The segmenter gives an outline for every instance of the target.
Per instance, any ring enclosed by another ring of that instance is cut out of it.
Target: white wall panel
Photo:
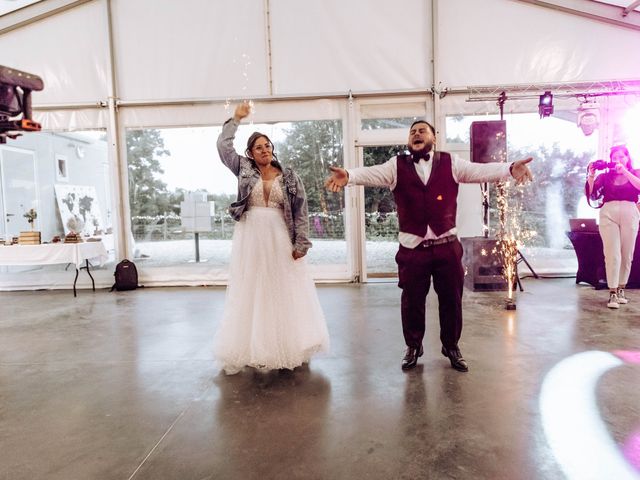
[[[177,2],[150,0],[114,0],[114,32],[119,82],[119,97],[124,100],[153,100],[199,98],[249,97],[253,95],[266,95],[268,91],[263,0],[182,0]]]
[[[381,91],[428,88],[431,84],[431,2],[427,0],[403,0],[392,2],[385,0],[327,0],[317,1],[285,0],[270,0],[274,94],[302,94],[359,91]]]
[[[108,82],[108,42],[105,1],[97,0],[91,2],[18,29],[10,31],[0,36],[0,49],[2,53],[0,64],[39,75],[43,80],[46,88],[42,91],[32,93],[34,105],[43,104],[63,104],[89,102],[96,102],[106,99]]]
[[[211,103],[196,105],[130,107],[122,109],[120,118],[125,128],[148,128],[152,127],[167,128],[185,126],[202,126],[221,125],[233,115],[236,105],[235,101],[226,106],[220,103]],[[299,101],[254,102],[252,113],[245,122],[260,123],[268,123],[282,121],[295,121],[336,119],[341,117],[341,100],[332,100],[317,99],[305,101],[305,107],[301,108]]]
[[[108,121],[108,112],[106,108],[93,108],[89,109],[78,109],[76,110],[66,109],[39,111],[34,111],[34,119],[41,124],[43,130],[54,131],[97,129],[103,129],[107,127]]]
[[[527,4],[502,0],[485,0],[481,2],[465,0],[448,0],[439,2],[440,62],[439,66],[443,85],[451,87],[490,85],[525,84],[552,82],[574,82],[640,78],[640,64],[637,60],[640,32],[614,26],[590,19]]]

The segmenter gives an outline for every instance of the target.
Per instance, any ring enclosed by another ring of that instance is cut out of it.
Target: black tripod
[[[537,279],[539,278],[538,274],[537,274],[519,249],[517,249],[516,254],[516,261],[515,274],[516,280],[518,287],[522,293],[523,289],[518,272],[518,265],[523,261],[533,275],[534,278]]]

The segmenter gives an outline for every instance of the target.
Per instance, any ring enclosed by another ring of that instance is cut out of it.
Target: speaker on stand
[[[480,121],[472,122],[470,133],[470,154],[472,162],[477,163],[506,162],[507,158],[506,121],[502,120]],[[473,277],[469,279],[468,286],[474,289],[501,289],[506,288],[506,283],[501,282],[498,277],[501,273],[497,269],[496,258],[486,254],[482,256],[470,254],[467,259],[467,270]],[[469,246],[473,251],[479,247],[486,252],[489,246],[494,244],[495,240],[489,239],[489,193],[488,186],[485,182],[481,187],[483,199],[483,236],[486,242],[477,237],[470,240]],[[516,260],[516,278],[517,286],[523,291],[517,271],[517,265],[524,262],[536,279],[538,276],[521,252],[517,249]],[[502,116],[502,106],[506,97],[502,97],[499,101]]]

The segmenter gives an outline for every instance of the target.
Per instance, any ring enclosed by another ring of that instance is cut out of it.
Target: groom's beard
[[[408,149],[414,158],[426,158],[433,146],[433,143],[429,142],[425,142],[422,146],[424,147],[417,150],[409,146]]]

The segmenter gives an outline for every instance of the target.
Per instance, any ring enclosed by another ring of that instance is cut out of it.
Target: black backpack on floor
[[[127,259],[124,259],[116,265],[115,272],[114,271],[115,282],[110,291],[116,290],[119,291],[133,290],[138,288],[138,275],[136,265]]]

